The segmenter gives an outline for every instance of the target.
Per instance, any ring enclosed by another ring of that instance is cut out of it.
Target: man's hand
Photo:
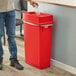
[[[38,6],[38,3],[34,2],[36,1],[28,0],[33,7]]]

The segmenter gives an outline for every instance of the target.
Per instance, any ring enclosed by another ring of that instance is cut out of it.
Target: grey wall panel
[[[53,26],[52,37],[52,58],[68,65],[70,65],[74,67],[76,67],[76,8],[72,8],[60,6],[47,4],[38,4],[40,5],[38,11],[46,13],[53,14],[54,16],[54,20],[55,22]],[[34,10],[32,6],[28,5],[28,11],[32,11]]]

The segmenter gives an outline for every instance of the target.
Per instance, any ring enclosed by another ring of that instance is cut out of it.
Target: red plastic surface
[[[23,21],[24,21],[36,24],[40,25],[53,24],[54,23],[53,19],[53,15],[42,13],[39,14],[39,15],[34,12],[27,12],[23,13]]]
[[[39,26],[35,26],[25,23],[24,24],[24,36],[25,50],[25,59],[26,63],[27,63],[37,68],[42,69],[50,67],[50,63],[51,51],[51,40],[52,36],[51,38],[52,34],[51,36],[52,32],[52,26],[50,26],[47,28],[46,28]],[[37,22],[35,23],[38,23],[38,25],[41,21],[41,23],[45,24],[45,21],[47,23],[48,22],[49,23],[54,21],[52,20],[53,21],[49,21],[49,19],[46,19],[47,17],[46,18],[47,14],[43,14],[45,15],[41,18],[38,17],[37,19],[38,19],[39,23]],[[35,17],[32,19],[31,20],[32,14],[30,18],[27,17],[30,15],[26,15],[26,18],[25,15],[26,14],[28,13],[24,13],[24,19],[22,20],[27,21],[34,22],[34,19],[36,21],[36,19]],[[48,15],[48,18],[53,16]],[[44,20],[42,20],[43,17]]]

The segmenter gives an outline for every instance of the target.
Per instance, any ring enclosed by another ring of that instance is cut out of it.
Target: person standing
[[[8,39],[8,44],[10,55],[10,66],[14,67],[19,70],[23,70],[24,68],[19,62],[17,59],[17,48],[15,38],[15,32],[16,22],[16,18],[14,4],[14,0],[0,0],[0,70],[4,69],[3,68],[3,50],[2,43],[1,39],[3,35],[3,29],[5,25],[6,29],[6,33],[8,37],[7,41]],[[28,0],[33,7],[35,7],[36,4],[38,7],[38,3],[35,2],[31,0]]]

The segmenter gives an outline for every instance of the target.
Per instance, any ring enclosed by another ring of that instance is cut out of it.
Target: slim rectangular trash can
[[[52,24],[54,23],[53,19],[53,15],[42,13],[39,14],[39,15],[34,12],[25,12],[27,13],[23,13],[23,19],[22,19],[24,23],[24,36],[25,50],[25,62],[37,68],[42,69],[50,67],[50,63],[51,51],[51,45],[52,31]]]

